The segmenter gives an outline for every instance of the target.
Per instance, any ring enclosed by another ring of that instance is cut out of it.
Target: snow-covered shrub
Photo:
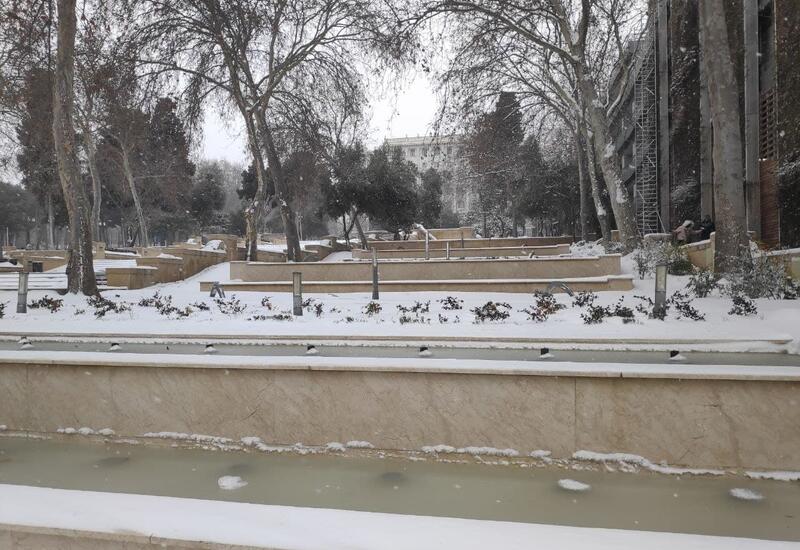
[[[215,302],[220,312],[230,316],[241,314],[245,311],[247,307],[245,304],[241,304],[240,300],[233,296],[227,300],[219,298],[215,299]]]
[[[677,291],[669,298],[669,303],[674,307],[678,314],[678,318],[684,318],[696,321],[701,321],[705,320],[705,315],[699,312],[692,304],[692,299],[688,294]]]
[[[142,298],[138,304],[141,307],[155,307],[160,315],[169,317],[173,315],[182,318],[189,317],[194,311],[193,307],[206,310],[210,309],[206,304],[202,303],[198,305],[188,306],[181,308],[177,307],[172,304],[172,296],[163,296],[157,291],[151,298]]]
[[[45,296],[40,299],[33,301],[28,304],[28,307],[32,309],[38,309],[43,308],[48,310],[52,313],[58,312],[63,306],[63,299],[53,298],[49,296]]]
[[[670,308],[670,300],[665,301],[664,307],[656,310],[654,300],[645,296],[636,295],[635,298],[641,301],[636,307],[637,311],[648,316],[649,319],[665,320]]]
[[[108,313],[120,313],[131,310],[131,305],[126,302],[114,302],[99,295],[90,297],[87,299],[87,303],[95,309],[94,313],[96,318],[102,318]]]
[[[725,276],[727,283],[724,288],[725,293],[732,298],[743,295],[751,299],[762,298],[780,299],[783,295],[786,282],[786,276],[783,264],[778,262],[771,262],[766,256],[753,254],[748,251],[740,255],[735,262],[731,262],[731,269]]]
[[[476,307],[470,310],[475,315],[475,322],[498,321],[509,319],[511,307],[508,303],[500,302],[494,302],[490,301],[480,307]]]
[[[313,307],[313,311],[316,316],[318,318],[322,316],[323,312],[324,304],[320,302],[321,303],[315,303]]]
[[[527,314],[529,319],[536,322],[544,322],[552,315],[565,308],[566,306],[558,302],[552,294],[538,291],[534,293],[535,302],[530,308],[526,308],[521,311]]]
[[[745,295],[733,295],[732,300],[733,304],[728,313],[731,315],[746,316],[757,314],[757,307],[754,301]]]
[[[624,298],[620,298],[617,303],[612,306],[602,306],[591,303],[587,306],[587,311],[580,315],[585,324],[598,324],[603,322],[605,318],[618,317],[625,323],[630,323],[635,321],[635,317],[633,309],[624,304]]]
[[[272,315],[265,315],[261,314],[252,316],[247,319],[253,321],[276,320],[277,321],[290,321],[294,319],[291,313],[287,311],[285,311]]]
[[[448,296],[443,299],[437,300],[441,304],[443,310],[459,310],[463,309],[463,300],[450,296]]]
[[[406,313],[402,313],[398,319],[400,324],[430,324],[431,319],[424,316],[416,313],[413,315]]]
[[[380,303],[375,301],[370,301],[363,309],[363,313],[368,316],[371,317],[378,314],[382,311],[382,307]]]
[[[0,302],[0,319],[4,317],[4,315],[6,303],[2,302]]]
[[[203,302],[195,302],[189,305],[192,307],[200,311],[210,311],[210,307],[207,303]]]
[[[613,241],[603,241],[601,244],[606,254],[614,254],[623,253],[625,248],[623,244],[619,242]]]
[[[667,242],[645,241],[632,255],[639,278],[643,279],[654,272],[657,265],[662,264],[666,264],[669,273],[677,276],[686,275],[692,272],[693,268],[685,249],[673,245]]]
[[[573,300],[573,306],[578,307],[585,307],[593,304],[598,297],[596,293],[583,291],[576,295]]]
[[[406,314],[410,313],[419,314],[429,313],[430,309],[430,301],[424,303],[416,301],[412,307],[408,307],[401,305],[396,306],[398,310],[402,313]]]
[[[717,288],[720,278],[714,271],[706,269],[702,269],[696,271],[691,275],[686,287],[690,291],[698,298],[706,298]]]
[[[684,248],[670,245],[665,246],[665,258],[668,268],[668,273],[677,276],[684,276],[693,272],[693,265],[690,261],[687,253]]]
[[[800,285],[795,280],[788,276],[784,289],[783,298],[785,300],[796,300],[800,299]]]
[[[261,303],[262,307],[263,307],[270,311],[273,309],[273,305],[270,301],[271,297],[267,296],[263,298],[262,297]]]
[[[438,313],[438,319],[440,324],[445,324],[449,322],[450,322],[450,318],[449,318],[445,316],[440,313],[439,315]],[[452,324],[453,322],[455,324],[460,323],[460,317],[456,315],[452,320]]]
[[[624,304],[624,298],[620,298],[613,308],[609,308],[612,316],[620,318],[626,323],[633,322],[635,318],[633,309],[625,305]]]

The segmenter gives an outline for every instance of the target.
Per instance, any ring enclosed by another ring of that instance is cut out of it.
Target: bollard
[[[25,314],[27,311],[27,299],[29,276],[29,272],[19,272],[18,294],[17,309],[16,308],[17,313]]]
[[[293,300],[293,314],[296,316],[302,316],[303,312],[302,301],[302,272],[293,272],[292,276]]]
[[[663,318],[663,314],[665,313],[666,303],[667,281],[667,264],[660,264],[656,266],[655,289],[654,314]]]
[[[463,250],[464,246],[464,237],[462,232],[461,237],[461,247]]]
[[[210,294],[211,298],[217,297],[221,298],[225,298],[225,294],[224,289],[219,282],[212,282]]]
[[[450,243],[448,240],[446,243],[446,259],[449,260],[450,260],[451,254]]]
[[[378,263],[377,252],[376,248],[372,248],[372,300],[379,300],[379,284]]]
[[[425,237],[425,260],[429,260],[430,258],[429,245],[429,234],[426,230]]]

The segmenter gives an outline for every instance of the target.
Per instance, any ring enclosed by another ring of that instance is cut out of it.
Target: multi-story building
[[[613,82],[623,96],[609,116],[624,177],[634,197],[640,230],[644,233],[670,229],[687,218],[698,218],[714,214],[712,153],[713,127],[709,111],[707,85],[703,74],[698,21],[698,0],[654,0],[649,26],[642,40],[630,45],[627,74],[617,73]],[[745,197],[749,230],[768,245],[800,246],[800,66],[796,61],[796,53],[800,48],[800,13],[794,0],[731,0],[726,3],[729,35],[741,104],[744,157],[742,165],[745,180],[742,191]]]
[[[416,137],[390,138],[385,141],[387,146],[400,149],[405,159],[413,163],[417,168],[420,175],[431,167],[441,173],[444,179],[442,200],[444,209],[451,211],[461,216],[466,215],[476,203],[470,183],[468,162],[464,153],[463,137],[457,136],[443,136],[439,137],[423,136]]]

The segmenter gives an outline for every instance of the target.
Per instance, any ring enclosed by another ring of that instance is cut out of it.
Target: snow
[[[685,468],[672,467],[665,464],[654,464],[649,460],[639,455],[624,453],[600,453],[584,450],[579,450],[573,454],[572,458],[576,460],[607,463],[608,462],[617,463],[625,469],[629,469],[633,466],[641,468],[658,473],[670,475],[709,475],[720,476],[725,474],[723,470],[707,469]]]
[[[800,472],[788,471],[773,471],[769,472],[753,471],[746,472],[746,476],[752,479],[759,480],[791,481],[800,481]]]
[[[45,365],[106,366],[112,363],[116,366],[155,366],[206,368],[210,369],[227,368],[275,370],[349,371],[358,372],[422,372],[478,374],[507,374],[533,376],[549,376],[623,378],[705,379],[796,381],[800,380],[800,368],[789,366],[698,365],[677,363],[655,364],[548,361],[544,362],[509,360],[497,361],[476,359],[432,358],[402,358],[295,356],[259,356],[164,354],[145,354],[110,352],[35,351],[0,351],[0,363]],[[178,437],[171,432],[148,433],[145,437]],[[368,443],[355,441],[347,444],[359,445]],[[615,455],[607,455],[611,461]]]
[[[629,349],[633,346],[649,346],[652,350],[671,341],[687,346],[707,346],[706,350],[760,350],[800,353],[800,309],[794,301],[756,300],[760,314],[749,317],[729,316],[730,300],[717,296],[694,300],[694,306],[707,316],[704,322],[679,320],[671,316],[665,321],[647,319],[638,314],[636,323],[625,324],[616,318],[597,325],[585,325],[580,317],[581,308],[572,307],[572,300],[564,294],[557,294],[556,299],[567,307],[542,323],[530,322],[522,311],[534,301],[529,294],[424,292],[410,293],[381,292],[382,312],[372,317],[366,317],[362,309],[371,299],[370,293],[326,294],[305,294],[303,298],[311,298],[324,305],[322,317],[308,312],[290,322],[276,320],[250,321],[251,316],[267,313],[261,304],[264,293],[227,291],[227,299],[236,298],[247,308],[243,314],[230,316],[222,314],[207,294],[199,291],[199,281],[229,281],[230,263],[221,263],[181,282],[157,285],[146,289],[110,291],[103,293],[108,299],[133,303],[132,311],[96,319],[84,296],[63,296],[64,306],[57,314],[41,309],[18,315],[12,307],[6,307],[5,317],[0,320],[0,334],[110,335],[227,336],[262,339],[266,333],[273,337],[302,335],[345,336],[349,341],[377,337],[408,342],[416,337],[464,342],[476,338],[494,343],[528,341],[548,342],[552,350],[559,341],[573,346],[594,343]],[[210,311],[196,311],[186,318],[165,318],[154,309],[135,306],[142,298],[151,297],[156,291],[173,298],[174,305],[181,308],[202,301],[210,306]],[[512,306],[511,317],[505,322],[475,324],[470,310],[489,300],[507,302]],[[635,278],[632,292],[598,292],[597,305],[612,305],[621,298],[631,307],[638,303],[634,295],[653,296],[653,278],[642,280]],[[397,305],[410,306],[416,301],[431,303],[424,323],[400,323]],[[291,311],[292,297],[288,291],[269,295],[275,311]],[[438,301],[448,296],[464,299],[463,310],[444,311]],[[669,276],[668,294],[684,288],[688,278]],[[593,255],[601,251],[593,245],[574,245],[572,254]],[[16,291],[0,290],[0,302],[15,304]],[[31,290],[28,299],[33,300],[46,296],[56,296],[54,292]],[[633,272],[633,260],[623,257],[623,272]],[[787,341],[772,344],[764,340]],[[439,322],[439,313],[448,321]],[[681,346],[679,351],[692,351]]]
[[[750,489],[742,488],[734,488],[729,491],[731,496],[735,498],[740,500],[753,501],[760,501],[764,499],[763,495],[756,491]]]
[[[737,538],[505,522],[265,505],[219,501],[53,489],[0,484],[0,524],[109,533],[141,534],[143,538],[150,537],[289,550],[343,550],[362,549],[381,550],[458,548],[464,550],[499,548],[506,550],[657,550],[786,550],[797,548],[797,543]]]
[[[346,449],[345,445],[341,443],[337,442],[329,442],[326,446],[326,450],[330,452],[344,452]]]
[[[345,443],[346,447],[350,448],[365,449],[373,449],[374,445],[369,442],[365,441],[352,440]]]
[[[516,457],[520,454],[517,450],[508,448],[506,449],[499,449],[491,447],[470,446],[458,448],[449,445],[441,444],[430,446],[422,446],[421,451],[428,454],[448,453],[467,454],[474,456],[493,456]]]
[[[587,484],[574,480],[570,479],[562,479],[557,482],[559,487],[565,490],[575,492],[586,492],[590,490],[591,486]]]
[[[552,455],[551,451],[547,450],[535,450],[528,454],[532,458],[543,459],[547,459]]]
[[[218,485],[220,489],[225,490],[235,490],[244,487],[248,485],[248,483],[238,476],[223,476],[218,479]]]

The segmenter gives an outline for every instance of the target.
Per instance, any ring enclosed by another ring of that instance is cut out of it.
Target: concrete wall
[[[168,283],[178,281],[183,279],[183,259],[179,258],[159,257],[146,257],[144,258],[136,258],[137,266],[142,266],[156,268],[155,282],[160,283]]]
[[[0,361],[0,422],[12,430],[51,433],[62,427],[111,427],[121,438],[164,431],[206,434],[236,438],[255,435],[268,443],[322,445],[332,441],[367,440],[380,449],[417,450],[425,445],[486,446],[515,449],[524,454],[536,449],[550,449],[555,457],[568,457],[577,450],[635,453],[656,462],[698,467],[800,470],[800,380],[796,375],[759,379],[758,375],[674,376],[666,366],[658,374],[652,369],[641,374],[594,370],[559,370],[557,364],[502,370],[461,370],[456,366],[409,368],[406,363],[383,359],[380,364],[338,362],[334,364],[309,361],[220,359],[219,364],[192,363],[193,359],[131,358],[119,354],[112,365],[100,359],[75,358],[69,366],[6,358]]]
[[[113,287],[124,287],[131,290],[145,288],[154,285],[157,281],[158,268],[150,267],[140,266],[142,267],[112,267],[106,268],[107,285]]]
[[[482,248],[457,248],[453,245],[460,246],[460,242],[456,241],[451,244],[450,258],[468,258],[518,256],[528,256],[532,254],[536,256],[544,256],[569,254],[570,248],[568,244],[534,247],[504,247]],[[378,259],[402,259],[425,258],[425,249],[414,249],[412,250],[379,250]],[[372,259],[372,250],[353,249],[352,254],[355,259]],[[429,249],[429,258],[446,258],[446,250],[439,248]]]
[[[569,257],[482,260],[387,261],[379,264],[380,281],[419,280],[499,279],[569,279],[621,274],[620,255],[604,255],[606,256],[581,258]],[[252,282],[257,281],[290,281],[294,272],[301,272],[305,281],[372,281],[372,268],[369,262],[296,263],[290,264],[232,262],[230,270],[230,279]]]
[[[244,550],[249,547],[168,539],[141,534],[129,533],[106,533],[50,528],[32,527],[17,525],[0,525],[0,550],[107,550],[111,548],[121,550],[169,549],[192,550]]]
[[[526,246],[547,246],[561,244],[570,244],[575,240],[570,236],[563,236],[559,237],[534,237],[465,239],[463,241],[463,248],[521,247]],[[407,241],[380,241],[374,240],[369,242],[369,248],[375,248],[379,250],[403,250],[424,249],[425,245],[424,241],[411,240]],[[429,241],[430,248],[445,248],[447,240],[443,239]],[[461,248],[461,239],[451,240],[451,247],[455,242]]]
[[[460,228],[429,228],[428,230],[429,234],[437,239],[470,239],[475,238],[475,230],[471,227],[462,227]]]
[[[184,278],[188,278],[205,269],[214,265],[225,262],[228,254],[224,251],[214,251],[184,248],[180,247],[168,247],[163,249],[164,253],[178,257],[183,260],[183,274]]]

